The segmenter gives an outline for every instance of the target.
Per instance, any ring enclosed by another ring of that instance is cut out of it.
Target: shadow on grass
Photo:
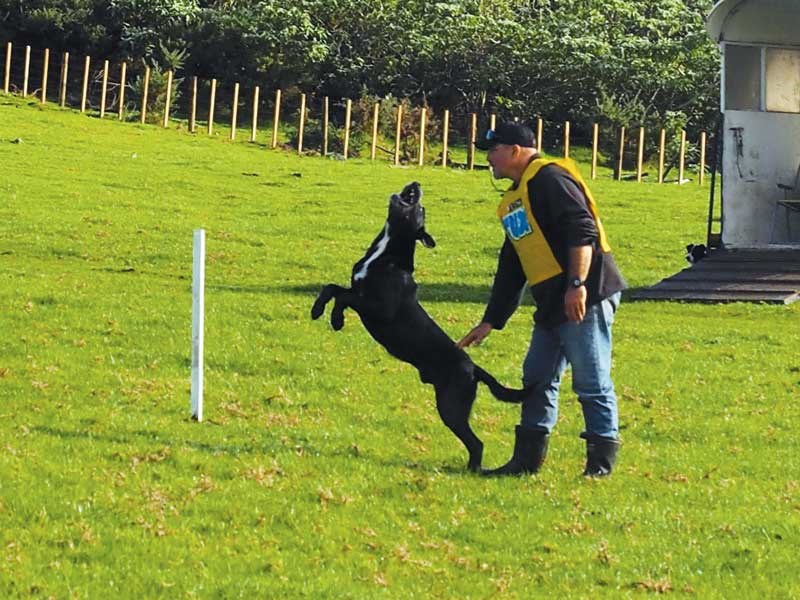
[[[422,284],[418,289],[418,298],[420,302],[449,302],[485,305],[488,301],[490,293],[490,283],[480,286],[456,283]],[[254,294],[285,293],[308,297],[312,302],[323,286],[330,282],[298,285],[277,286],[271,285],[206,285],[207,290]]]
[[[265,455],[274,454],[283,447],[277,438],[274,445],[264,445],[244,444],[240,445],[204,443],[186,439],[166,438],[156,431],[140,430],[129,430],[120,435],[102,434],[87,431],[71,430],[46,426],[33,426],[31,431],[63,439],[100,441],[116,444],[130,445],[137,442],[147,441],[172,446],[186,446],[204,452],[215,454],[221,452],[232,455],[260,453]],[[190,424],[188,418],[185,423]]]
[[[622,300],[624,303],[633,302],[655,302],[657,301],[664,302],[664,299],[659,300],[655,300],[651,298],[643,298],[638,296],[639,292],[644,292],[648,290],[653,286],[650,285],[630,287],[622,292]],[[680,302],[680,300],[673,299],[668,301],[674,302],[676,301]]]
[[[227,455],[236,456],[244,454],[253,455],[276,456],[283,452],[292,452],[292,446],[302,447],[309,456],[331,459],[364,460],[384,468],[395,470],[401,468],[424,473],[444,473],[450,475],[474,475],[466,469],[466,456],[462,467],[457,462],[437,463],[431,461],[416,461],[402,457],[388,459],[365,454],[354,455],[351,449],[341,447],[322,450],[312,445],[306,437],[299,437],[287,446],[285,442],[277,437],[272,443],[256,444],[248,443],[240,444],[218,444],[198,442],[194,440],[168,438],[153,430],[129,430],[120,435],[104,434],[46,426],[32,426],[31,431],[64,440],[100,441],[115,444],[126,445],[147,442],[173,447],[178,446],[188,447],[212,455],[217,455],[221,452]],[[193,423],[187,419],[186,424]]]

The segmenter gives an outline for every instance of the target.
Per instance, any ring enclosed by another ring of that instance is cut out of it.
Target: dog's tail
[[[524,389],[515,389],[506,387],[501,384],[489,373],[477,365],[474,365],[474,372],[477,380],[487,385],[494,396],[500,401],[512,403],[521,403],[525,397],[528,391]]]

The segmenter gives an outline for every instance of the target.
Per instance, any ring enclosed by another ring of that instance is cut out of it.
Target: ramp
[[[636,300],[666,300],[715,303],[724,302],[759,302],[779,304],[790,304],[800,299],[800,249],[752,250],[733,250],[719,249],[713,251],[704,259],[653,286],[635,291],[631,297]]]

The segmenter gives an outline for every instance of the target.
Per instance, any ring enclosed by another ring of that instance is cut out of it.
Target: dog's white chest
[[[385,252],[389,242],[389,224],[386,223],[382,237],[377,242],[365,258],[361,268],[354,274],[353,279],[354,281],[358,281],[366,277],[370,265]]]

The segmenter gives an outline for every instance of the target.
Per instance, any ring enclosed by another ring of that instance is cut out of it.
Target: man
[[[587,457],[584,476],[604,476],[611,473],[619,449],[617,401],[611,377],[612,323],[625,283],[613,258],[592,196],[571,160],[551,161],[539,156],[531,129],[509,121],[487,132],[486,139],[475,143],[477,149],[486,150],[493,177],[511,179],[513,184],[504,195],[497,212],[506,234],[490,297],[482,322],[457,343],[461,348],[480,343],[493,329],[502,329],[519,304],[526,285],[530,286],[536,305],[532,338],[523,366],[523,384],[529,392],[522,406],[513,454],[509,462],[497,469],[483,472],[488,476],[536,473],[546,457],[549,436],[557,421],[559,385],[567,364],[572,366],[573,389],[579,397],[584,416]]]

